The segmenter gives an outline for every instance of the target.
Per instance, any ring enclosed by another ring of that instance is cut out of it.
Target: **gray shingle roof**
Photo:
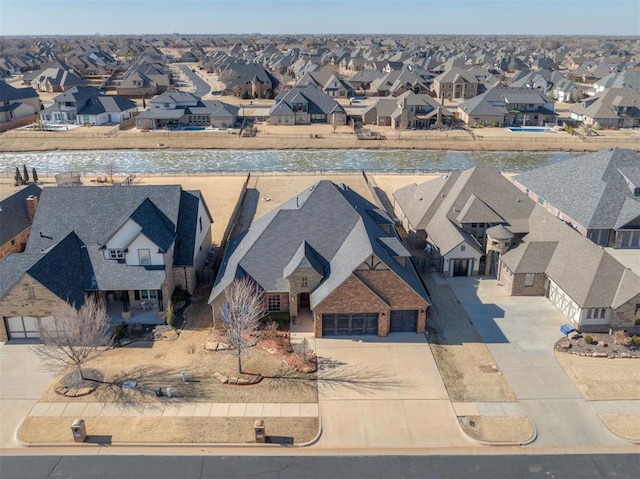
[[[640,196],[634,196],[629,184],[630,182],[640,189],[640,154],[631,150],[614,148],[584,155],[517,175],[514,180],[530,190],[588,229],[617,229],[640,218]]]
[[[461,223],[502,223],[507,225],[520,224],[526,221],[534,205],[527,197],[495,169],[487,167],[477,167],[461,172],[456,172],[420,185],[411,185],[394,192],[394,198],[415,230],[426,230],[443,255],[465,241],[477,247],[477,243],[462,231]]]
[[[63,293],[56,292],[56,278],[69,276],[74,282],[62,282],[70,295],[76,286],[80,290],[147,289],[159,289],[166,276],[165,268],[132,266],[113,260],[105,260],[102,246],[130,217],[142,227],[142,232],[165,251],[170,249],[176,234],[176,223],[181,220],[179,231],[184,234],[184,241],[174,247],[174,265],[192,265],[194,253],[199,196],[182,191],[181,186],[132,186],[127,187],[91,187],[45,188],[41,194],[38,208],[25,253],[10,256],[0,263],[0,297],[4,295],[29,267],[29,274],[37,274],[37,279],[65,300]],[[68,261],[58,260],[68,256]],[[73,293],[76,300],[80,293]]]
[[[270,111],[270,114],[278,114],[289,113],[281,105],[286,105],[290,108],[293,103],[303,103],[308,104],[308,114],[329,114],[338,111],[345,113],[344,109],[331,97],[310,83],[309,85],[301,85],[295,86],[291,89],[280,94],[276,99],[276,103]]]
[[[523,238],[523,242],[515,248],[502,255],[502,260],[515,272],[544,272],[553,281],[582,308],[609,307],[625,303],[640,293],[640,278],[625,267],[603,249],[593,243],[539,206],[535,206],[530,218],[530,232]]]
[[[319,286],[309,294],[312,309],[342,284],[365,259],[374,254],[421,297],[428,301],[426,293],[410,262],[403,266],[391,256],[387,247],[377,239],[390,237],[367,212],[377,208],[349,188],[338,186],[329,181],[320,181],[254,223],[245,235],[233,240],[226,252],[209,301],[214,301],[237,276],[240,269],[255,280],[264,291],[289,291],[289,286],[286,278],[293,264],[300,263],[305,257],[315,270],[324,272],[324,277]]]
[[[31,184],[1,201],[0,202],[0,245],[3,245],[15,237],[29,227],[30,223],[27,211],[26,200],[29,196],[34,196],[39,198],[42,189],[35,184]]]

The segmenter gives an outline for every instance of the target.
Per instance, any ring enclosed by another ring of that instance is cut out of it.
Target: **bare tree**
[[[112,344],[112,337],[108,334],[109,328],[109,318],[104,303],[98,301],[92,296],[87,296],[83,305],[78,309],[67,303],[59,307],[53,312],[53,320],[40,326],[41,343],[33,346],[33,348],[37,355],[48,365],[55,368],[64,367],[75,369],[79,375],[80,379],[88,379],[83,376],[83,365],[103,353]]]
[[[222,329],[226,333],[227,339],[237,357],[238,363],[238,373],[242,375],[242,355],[243,351],[255,345],[261,337],[261,319],[266,314],[266,310],[259,287],[248,277],[241,280],[235,280],[225,291],[225,302],[221,305],[220,316],[222,320]]]

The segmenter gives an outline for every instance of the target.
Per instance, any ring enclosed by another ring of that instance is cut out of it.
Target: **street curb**
[[[469,435],[462,427],[459,419],[467,416],[456,416],[458,426],[460,430],[466,437],[475,442],[482,445],[489,446],[525,446],[530,444],[534,442],[537,438],[537,429],[535,425],[528,416],[527,417],[533,429],[533,433],[531,437],[524,441],[486,441],[475,438]],[[482,416],[485,417],[492,417],[490,416]]]

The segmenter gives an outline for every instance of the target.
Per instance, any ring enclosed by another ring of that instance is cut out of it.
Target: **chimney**
[[[36,212],[38,204],[38,197],[34,196],[35,195],[31,195],[26,198],[27,215],[28,213],[29,222],[32,223],[34,219]]]

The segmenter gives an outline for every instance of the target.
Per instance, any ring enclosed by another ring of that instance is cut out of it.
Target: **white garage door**
[[[559,287],[552,281],[550,281],[549,288],[549,298],[556,307],[569,319],[575,322],[576,321],[574,317],[577,311],[577,305],[565,294],[563,290]]]
[[[40,337],[39,330],[41,325],[46,327],[52,321],[52,317],[13,316],[5,318],[5,324],[9,339],[37,339]]]

